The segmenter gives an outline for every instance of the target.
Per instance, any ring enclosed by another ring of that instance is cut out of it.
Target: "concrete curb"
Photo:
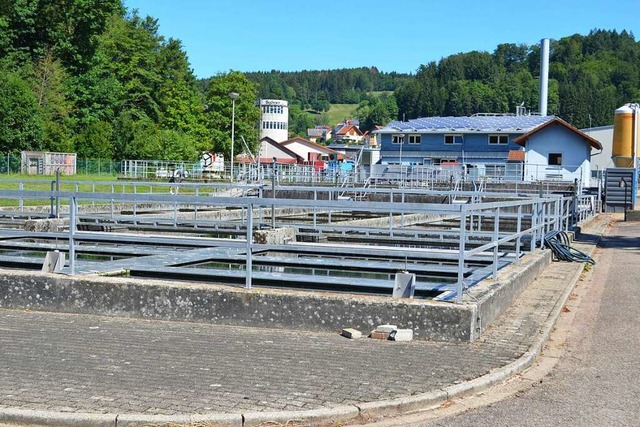
[[[270,424],[283,425],[297,425],[294,423],[300,423],[316,425],[331,425],[355,419],[359,414],[359,409],[355,406],[348,405],[344,406],[303,411],[254,412],[243,414],[243,427],[252,427]]]
[[[520,358],[509,364],[480,377],[461,383],[417,395],[393,399],[305,411],[250,412],[242,414],[230,414],[162,415],[128,414],[118,415],[108,414],[68,413],[0,408],[0,422],[55,427],[61,426],[82,427],[86,426],[99,427],[182,425],[209,425],[219,427],[255,427],[272,423],[281,424],[300,423],[306,425],[333,425],[349,421],[371,421],[378,418],[401,415],[438,406],[452,399],[478,393],[506,380],[515,374],[523,371],[531,366],[542,351],[560,315],[583,271],[582,267],[584,263],[580,264],[568,282],[567,286],[542,326],[539,334],[532,345]],[[604,232],[602,231],[587,254],[591,256]]]
[[[0,423],[21,424],[43,426],[57,426],[82,427],[86,426],[105,427],[112,427],[116,424],[117,416],[108,414],[70,413],[47,411],[26,410],[10,408],[0,408]]]

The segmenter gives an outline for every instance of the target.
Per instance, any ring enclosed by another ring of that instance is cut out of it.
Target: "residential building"
[[[363,135],[362,139],[366,147],[367,146],[373,148],[378,148],[379,145],[378,140],[378,134],[375,133],[371,131],[366,131]],[[384,127],[376,125],[373,130],[374,131],[382,129]]]
[[[578,181],[589,187],[591,176],[591,153],[592,149],[603,151],[600,142],[559,118],[555,118],[514,139],[515,143],[525,148],[525,158],[524,181],[530,181],[551,180]]]
[[[359,122],[355,120],[348,120],[343,123],[338,124],[332,131],[332,142],[360,142],[363,138],[363,134],[358,127]]]
[[[307,134],[308,140],[315,143],[320,142],[326,142],[330,137],[332,129],[331,126],[325,125],[317,126],[315,128],[307,130]]]
[[[477,114],[469,117],[432,117],[413,119],[406,122],[393,121],[382,129],[372,132],[379,135],[381,147],[381,164],[394,165],[412,165],[461,166],[472,177],[486,176],[528,180],[551,179],[567,179],[577,177],[587,186],[589,176],[591,148],[602,149],[599,142],[559,118],[552,116],[502,114]],[[518,152],[525,150],[524,157]],[[535,167],[537,172],[531,173]]]
[[[310,162],[328,159],[333,155],[337,159],[339,153],[327,147],[310,141],[298,136],[297,136],[289,140],[281,142],[280,144],[304,159],[304,161]]]
[[[268,137],[264,137],[260,141],[259,159],[261,163],[271,163],[274,158],[276,162],[280,164],[299,164],[303,163],[305,159],[288,148]]]

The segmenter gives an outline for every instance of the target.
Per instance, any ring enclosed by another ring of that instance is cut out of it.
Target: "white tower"
[[[261,99],[257,102],[261,110],[261,117],[259,125],[260,133],[260,139],[268,137],[277,142],[282,142],[288,140],[288,102],[283,100]]]

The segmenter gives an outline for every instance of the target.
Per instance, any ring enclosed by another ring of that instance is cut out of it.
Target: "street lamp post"
[[[232,100],[232,119],[231,142],[231,162],[230,181],[233,182],[234,180],[234,149],[235,127],[235,102],[239,95],[239,94],[235,92],[230,92],[229,96]]]
[[[627,191],[629,184],[623,176],[619,182],[619,186],[624,189],[624,220],[626,223],[627,219],[627,203],[628,205]]]

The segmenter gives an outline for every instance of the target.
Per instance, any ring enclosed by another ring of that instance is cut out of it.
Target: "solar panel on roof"
[[[407,122],[403,122],[395,121],[388,124],[386,130],[434,131],[455,131],[459,132],[468,131],[502,131],[500,132],[515,131],[522,132],[530,130],[553,119],[555,116],[486,116],[450,117],[432,117],[412,119]]]

